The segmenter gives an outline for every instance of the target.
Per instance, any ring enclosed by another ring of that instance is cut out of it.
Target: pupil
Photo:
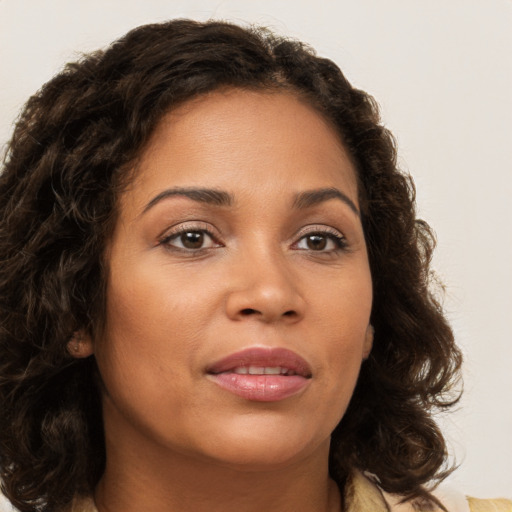
[[[195,249],[200,248],[203,244],[204,234],[200,232],[186,232],[181,235],[181,240],[184,247],[191,249]]]
[[[325,249],[327,242],[327,241],[325,237],[320,235],[310,235],[308,238],[307,243],[308,247],[313,250],[320,250]]]

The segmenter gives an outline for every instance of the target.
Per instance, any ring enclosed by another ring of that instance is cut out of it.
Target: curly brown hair
[[[334,125],[352,157],[358,173],[360,201],[373,281],[374,300],[371,321],[376,331],[373,351],[363,366],[350,406],[332,435],[329,472],[341,488],[354,467],[375,474],[384,490],[410,497],[427,496],[422,485],[446,474],[446,444],[431,414],[454,403],[453,387],[459,376],[461,356],[438,301],[430,287],[432,278],[429,266],[435,239],[427,223],[416,219],[412,179],[397,169],[395,145],[392,136],[380,123],[377,105],[371,96],[352,87],[335,64],[299,42],[278,37],[261,28],[243,28],[229,23],[178,20],[136,28],[108,48],[68,65],[29,100],[18,121],[6,153],[0,181],[0,468],[3,493],[22,511],[51,511],[67,505],[74,495],[92,493],[105,467],[105,450],[95,358],[76,360],[65,349],[74,331],[98,332],[104,321],[107,265],[103,251],[115,225],[117,198],[131,178],[129,166],[137,158],[163,115],[185,101],[222,87],[289,91],[304,98]]]

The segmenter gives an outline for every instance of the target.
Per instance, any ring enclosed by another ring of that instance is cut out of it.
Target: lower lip
[[[283,400],[299,393],[309,384],[310,379],[301,376],[259,375],[228,373],[219,373],[221,374],[211,375],[214,381],[222,388],[248,400],[266,402],[271,402]]]

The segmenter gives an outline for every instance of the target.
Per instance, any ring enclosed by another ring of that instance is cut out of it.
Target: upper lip
[[[259,347],[251,347],[229,355],[219,360],[207,367],[207,373],[214,374],[222,373],[240,367],[256,366],[261,367],[282,367],[292,371],[296,374],[310,379],[312,373],[310,366],[303,358],[291,350],[283,348]]]

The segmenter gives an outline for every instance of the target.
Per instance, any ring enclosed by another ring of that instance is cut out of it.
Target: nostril
[[[254,315],[260,313],[259,311],[252,308],[245,308],[240,311],[241,315],[246,316]],[[294,317],[297,313],[293,310],[288,310],[283,313],[283,316],[290,317]]]
[[[247,316],[252,315],[257,313],[258,312],[254,309],[250,308],[246,308],[242,310],[241,309],[241,314],[245,316]]]

